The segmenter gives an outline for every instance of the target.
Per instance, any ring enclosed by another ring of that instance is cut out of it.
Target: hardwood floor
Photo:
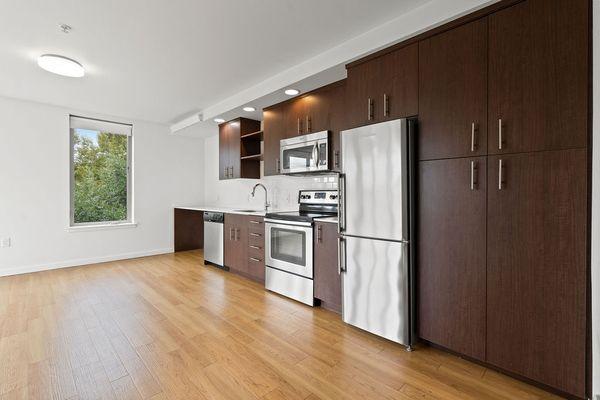
[[[265,291],[261,285],[211,267],[204,267],[201,251],[187,252],[9,277],[0,278],[0,399],[270,399],[422,399],[554,399],[558,397],[438,350],[422,347],[413,352],[344,324],[338,315],[319,308],[314,309]]]

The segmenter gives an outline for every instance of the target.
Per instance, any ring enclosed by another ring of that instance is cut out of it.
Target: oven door
[[[311,172],[329,170],[328,155],[329,151],[328,144],[328,131],[321,132],[288,139],[281,140],[280,147],[281,173],[287,174]]]
[[[307,223],[293,222],[273,222],[268,219],[265,223],[266,236],[265,253],[266,265],[270,267],[311,279],[313,278],[313,234],[312,225]]]

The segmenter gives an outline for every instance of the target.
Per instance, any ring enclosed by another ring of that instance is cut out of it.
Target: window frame
[[[86,228],[100,228],[114,226],[114,227],[133,226],[137,226],[134,221],[133,198],[133,133],[133,124],[106,120],[70,114],[69,117],[69,182],[69,229],[77,229],[86,230]],[[131,127],[131,134],[127,135],[127,216],[125,220],[109,221],[87,222],[75,223],[74,216],[74,154],[74,141],[75,129],[71,125],[71,118],[85,119],[98,122],[104,122],[112,124],[118,124]]]

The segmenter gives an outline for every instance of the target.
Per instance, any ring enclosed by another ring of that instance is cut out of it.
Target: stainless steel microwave
[[[329,131],[323,131],[321,132],[313,133],[287,139],[280,140],[280,153],[281,173],[288,174],[329,171]]]

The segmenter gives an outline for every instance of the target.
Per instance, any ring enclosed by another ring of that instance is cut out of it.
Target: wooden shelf
[[[258,131],[247,134],[241,136],[241,139],[248,139],[252,138],[258,140],[262,140],[263,132],[261,129],[260,131]]]
[[[250,155],[246,156],[242,156],[241,159],[242,160],[261,160],[263,156],[262,152],[261,154]]]

